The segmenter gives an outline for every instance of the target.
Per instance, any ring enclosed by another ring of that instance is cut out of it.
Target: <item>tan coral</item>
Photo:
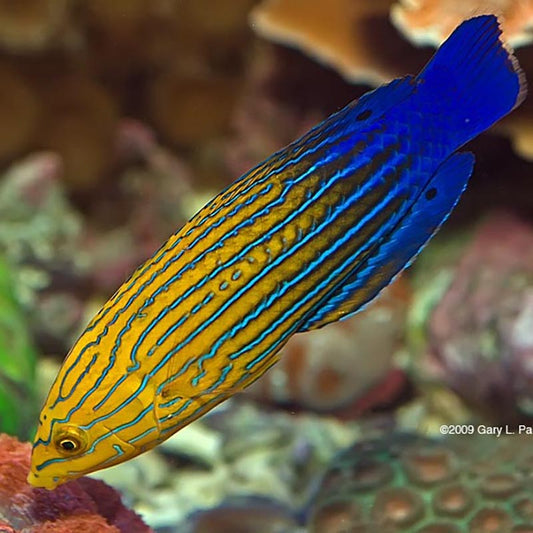
[[[530,95],[522,104],[509,115],[505,117],[494,126],[494,131],[498,132],[510,138],[514,151],[523,158],[529,161],[533,161],[533,100]],[[530,46],[517,50],[516,57],[529,82],[533,71],[533,46]],[[528,91],[531,93],[531,86]]]
[[[511,138],[512,145],[516,153],[528,161],[533,161],[533,104],[530,98],[526,100],[521,108],[495,126],[495,131],[498,131]]]
[[[20,154],[27,150],[32,142],[35,135],[41,109],[35,93],[25,78],[7,64],[0,63],[0,161],[5,161],[12,157]]]
[[[257,33],[277,42],[297,47],[326,64],[331,65],[350,81],[378,84],[405,73],[419,66],[417,59],[417,52],[400,39],[388,21],[388,15],[393,0],[356,1],[350,0],[331,0],[327,2],[320,0],[265,0],[251,12],[251,25]],[[405,64],[406,58],[409,64]]]
[[[71,189],[83,190],[92,186],[103,177],[111,165],[118,122],[118,112],[114,101],[103,86],[83,75],[65,75],[53,79],[42,91],[43,100],[46,107],[46,114],[40,129],[40,144],[42,148],[55,151],[62,157],[64,168],[64,178]]]
[[[533,0],[420,0],[400,0],[391,9],[391,19],[394,24],[408,39],[417,44],[428,44],[438,46],[448,37],[456,26],[462,21],[476,15],[495,13],[500,18],[506,41],[514,47],[525,45],[533,41]]]
[[[157,128],[171,144],[179,146],[187,146],[192,147],[206,140],[224,132],[228,125],[237,95],[238,83],[231,78],[185,77],[174,74],[169,74],[156,79],[151,86],[149,108],[151,117]]]
[[[70,0],[19,0],[15,1],[9,0],[0,0],[0,44],[11,50],[18,51],[38,50],[49,44],[64,27],[69,15]]]
[[[178,21],[182,21],[190,27],[195,28],[195,31],[199,31],[221,37],[236,32],[240,31],[242,27],[245,27],[247,14],[251,8],[256,2],[256,0],[180,0],[178,11]],[[209,12],[209,16],[205,15]]]
[[[94,18],[98,25],[112,31],[120,33],[133,31],[138,25],[142,23],[142,20],[151,14],[153,10],[150,0],[114,0],[111,2],[107,0],[91,0],[84,3],[89,15]]]

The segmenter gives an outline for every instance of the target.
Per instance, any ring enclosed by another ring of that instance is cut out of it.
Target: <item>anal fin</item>
[[[301,332],[316,329],[354,314],[370,301],[404,268],[408,266],[446,219],[457,203],[473,170],[474,158],[473,154],[466,152],[452,154],[442,163],[428,182],[405,215],[391,231],[379,241],[365,261],[356,265],[340,285],[334,288],[332,292],[316,306],[316,310],[297,331]]]

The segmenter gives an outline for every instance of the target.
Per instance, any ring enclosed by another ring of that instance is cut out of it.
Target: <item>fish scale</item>
[[[50,489],[65,481],[131,458],[154,446],[258,378],[277,361],[279,351],[292,334],[317,328],[357,312],[410,263],[447,217],[459,199],[473,169],[473,155],[456,151],[519,104],[525,95],[525,82],[513,58],[504,50],[495,16],[474,17],[459,26],[417,77],[408,76],[373,91],[328,118],[297,141],[272,155],[215,197],[175,234],[120,287],[86,328],[65,359],[42,410],[33,449],[30,483]]]

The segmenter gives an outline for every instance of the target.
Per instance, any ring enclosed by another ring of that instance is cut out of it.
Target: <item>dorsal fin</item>
[[[352,128],[356,126],[363,126],[366,121],[372,121],[381,116],[387,111],[409,97],[415,88],[413,76],[408,75],[402,78],[396,79],[386,85],[381,86],[365,94],[358,99],[351,102],[337,114],[333,115],[324,122],[336,121],[343,118],[349,121]],[[340,117],[343,113],[345,113],[345,117]]]

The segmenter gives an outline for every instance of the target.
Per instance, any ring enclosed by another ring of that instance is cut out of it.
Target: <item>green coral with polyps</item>
[[[369,533],[378,531],[385,533],[524,533],[533,531],[533,451],[531,447],[531,436],[515,434],[498,438],[480,434],[477,427],[473,426],[472,435],[464,435],[439,441],[413,435],[399,434],[381,439],[360,442],[339,455],[327,471],[316,496],[309,521],[309,533]]]

